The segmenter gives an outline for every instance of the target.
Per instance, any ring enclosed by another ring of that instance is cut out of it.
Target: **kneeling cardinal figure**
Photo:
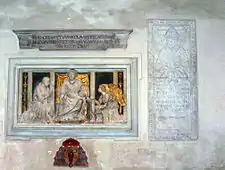
[[[88,158],[84,149],[83,149],[78,141],[72,138],[65,140],[62,145],[56,153],[54,160],[54,166],[69,166],[70,168],[75,167],[88,167]]]

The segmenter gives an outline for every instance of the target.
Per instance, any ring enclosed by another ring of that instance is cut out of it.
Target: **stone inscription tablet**
[[[194,20],[149,20],[148,55],[148,75],[149,115],[149,139],[154,140],[196,140],[198,137],[197,114],[198,110],[197,85],[197,60],[196,37],[196,28]]]
[[[14,30],[14,32],[17,36],[19,40],[19,45],[21,49],[32,49],[37,48],[41,50],[105,50],[109,48],[127,48],[127,43],[129,36],[132,32],[132,30]]]

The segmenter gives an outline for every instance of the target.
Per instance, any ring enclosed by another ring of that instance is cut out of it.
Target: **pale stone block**
[[[144,168],[136,167],[123,167],[119,168],[115,168],[112,170],[156,170],[150,167],[142,167]]]
[[[112,140],[97,140],[99,141],[95,141],[93,147],[94,145],[94,152],[96,155],[98,165],[103,169],[101,170],[111,170],[113,165],[111,164],[112,160],[111,153],[115,151],[112,150],[112,142],[113,144]]]
[[[3,120],[0,120],[0,136],[1,138],[4,134],[3,129]]]
[[[149,109],[149,140],[196,140],[198,137],[198,103],[197,70],[197,55],[196,32],[195,20],[186,20],[154,19],[149,21],[148,36],[149,41],[148,52],[148,88],[149,102],[152,103],[148,105]]]
[[[155,168],[167,168],[167,157],[166,153],[160,152],[156,152],[155,165],[154,169]]]
[[[147,147],[142,146],[142,144],[133,142],[121,143],[118,142],[113,144],[113,152],[111,153],[111,157],[115,159],[112,160],[114,167],[113,165],[114,168],[125,167],[131,167],[129,168],[136,167],[142,168],[149,167],[149,168],[153,167],[153,165],[155,157],[155,152]]]
[[[6,158],[7,150],[8,149],[6,144],[1,141],[0,150],[0,160],[3,159],[5,159]]]

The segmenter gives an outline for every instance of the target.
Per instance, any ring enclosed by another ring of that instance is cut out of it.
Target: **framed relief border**
[[[26,52],[12,56],[8,60],[8,69],[7,108],[5,119],[5,133],[6,139],[12,140],[47,139],[53,139],[65,137],[88,138],[94,139],[95,138],[109,138],[121,140],[134,139],[139,139],[140,135],[139,126],[139,117],[138,112],[140,103],[138,93],[140,85],[141,73],[140,61],[141,55],[125,55],[115,54],[109,55],[105,53],[100,53],[100,55],[96,53],[92,55],[88,54],[76,54],[72,52],[62,53],[64,52],[36,52],[34,53]],[[127,93],[126,97],[127,105],[127,124],[111,124],[107,125],[103,124],[49,124],[24,124],[18,122],[18,108],[22,107],[20,100],[21,79],[21,70],[26,71],[37,71],[41,69],[48,71],[52,69],[59,69],[60,72],[72,69],[94,70],[99,69],[108,70],[117,69],[121,69],[125,70],[126,76],[126,85],[125,83]]]

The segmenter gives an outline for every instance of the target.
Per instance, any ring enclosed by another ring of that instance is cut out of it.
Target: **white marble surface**
[[[148,91],[149,95],[148,99],[149,105],[148,104],[149,112],[149,138],[155,140],[198,140],[198,106],[197,63],[196,27],[196,20],[160,19],[149,20],[148,37],[149,35],[148,42],[149,42],[148,49]]]
[[[11,29],[44,29],[67,28],[135,28],[129,40],[127,51],[133,53],[142,53],[142,70],[144,75],[142,79],[143,83],[141,92],[144,96],[142,99],[143,106],[141,112],[147,116],[147,80],[147,23],[146,19],[151,18],[177,18],[196,19],[197,23],[198,70],[199,84],[199,140],[194,142],[147,142],[147,117],[146,122],[142,121],[143,137],[143,142],[136,142],[130,141],[126,143],[107,140],[82,140],[81,143],[88,153],[90,161],[90,169],[95,170],[128,170],[139,169],[141,170],[160,169],[180,170],[201,170],[205,169],[212,170],[225,169],[224,159],[225,161],[225,140],[224,136],[225,126],[224,122],[225,118],[225,80],[224,76],[225,68],[224,62],[225,50],[224,46],[225,42],[225,6],[224,1],[218,0],[183,0],[179,1],[171,0],[166,1],[158,0],[135,0],[93,1],[43,0],[39,1],[31,0],[0,0],[0,76],[1,80],[0,87],[0,119],[4,119],[6,95],[5,91],[6,87],[6,69],[5,65],[7,57],[7,53],[18,53],[18,46],[16,38],[12,33]],[[43,140],[29,141],[7,142],[1,139],[0,146],[0,160],[1,170],[16,170],[65,169],[52,166],[54,153],[60,145],[61,140]],[[116,163],[119,157],[115,153],[119,153],[124,162]],[[146,156],[149,151],[151,156]]]
[[[14,55],[10,55],[10,59],[8,61],[8,80],[10,83],[6,86],[8,87],[7,96],[8,97],[7,104],[8,109],[5,113],[5,133],[7,138],[14,139],[20,138],[42,139],[59,138],[65,136],[77,136],[80,138],[86,138],[90,139],[97,138],[109,138],[127,140],[133,140],[138,138],[139,127],[138,122],[139,119],[143,121],[145,120],[142,114],[138,115],[138,109],[141,108],[137,99],[138,97],[143,98],[136,92],[140,90],[137,86],[140,82],[141,76],[140,72],[141,68],[137,66],[140,61],[140,55],[116,53],[114,52],[104,52],[104,55],[100,53],[85,54],[84,52],[79,54],[71,51],[51,51],[29,52],[28,51]],[[101,69],[105,69],[105,71],[109,71],[113,69],[125,69],[127,73],[127,90],[128,94],[127,99],[127,111],[130,113],[127,116],[127,123],[121,124],[122,123],[110,124],[88,124],[66,125],[60,124],[24,123],[17,122],[18,116],[21,112],[17,113],[17,109],[21,103],[17,101],[17,100],[22,92],[18,89],[20,76],[18,76],[19,68],[26,72],[32,71],[36,72],[41,71],[49,72],[53,69],[61,68],[57,72],[63,72],[67,69],[77,67],[83,71],[90,69],[94,71]],[[38,130],[38,132],[34,132],[33,130]],[[14,87],[11,85],[14,84]]]

